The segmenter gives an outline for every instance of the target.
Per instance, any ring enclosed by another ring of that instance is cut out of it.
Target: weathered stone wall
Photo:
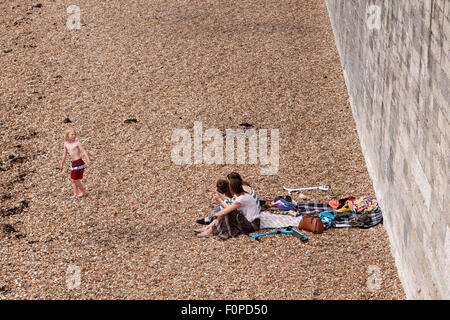
[[[384,0],[326,0],[328,10],[349,94],[350,102],[368,169],[385,218],[384,224],[390,237],[391,249],[408,299],[449,299],[450,247],[450,213],[448,209],[449,135],[448,111],[450,104],[450,51],[450,0]]]

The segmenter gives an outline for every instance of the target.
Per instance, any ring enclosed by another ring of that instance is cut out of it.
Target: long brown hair
[[[229,198],[232,198],[232,195],[230,191],[229,184],[228,180],[223,179],[219,179],[216,184],[216,188],[219,193],[223,194]]]
[[[242,184],[246,185],[250,187],[250,184],[247,182],[242,180],[242,179],[239,173],[235,172],[232,172],[228,174],[227,177],[228,180],[233,179],[237,179],[241,181],[241,185]]]
[[[235,195],[239,195],[243,193],[245,193],[245,191],[243,188],[242,184],[242,180],[236,179],[237,178],[233,178],[229,179],[229,184],[230,192]]]

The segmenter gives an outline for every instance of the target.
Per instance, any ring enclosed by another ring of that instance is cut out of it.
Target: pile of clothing
[[[378,204],[377,200],[371,197],[364,196],[362,197],[348,197],[339,201],[339,205],[335,208],[336,210],[335,219],[333,223],[333,227],[351,227],[370,228],[382,222],[383,218],[381,209]]]
[[[337,201],[333,200],[328,203],[298,203],[289,196],[282,197],[278,196],[269,204],[262,207],[260,229],[269,228],[282,228],[290,226],[298,226],[304,214],[315,214],[319,216],[323,224],[325,230],[332,227],[351,227],[370,228],[382,222],[382,213],[377,201],[371,197],[348,197]]]

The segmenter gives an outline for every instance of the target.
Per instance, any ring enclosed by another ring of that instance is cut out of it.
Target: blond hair
[[[68,129],[67,131],[66,129],[65,136],[65,141],[69,141],[69,134],[71,133],[75,133],[77,132],[73,129]]]

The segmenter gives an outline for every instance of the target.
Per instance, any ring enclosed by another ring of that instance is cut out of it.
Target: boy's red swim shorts
[[[75,180],[79,180],[83,178],[83,174],[85,166],[85,164],[82,159],[80,159],[78,160],[72,161],[71,172],[71,179]]]

